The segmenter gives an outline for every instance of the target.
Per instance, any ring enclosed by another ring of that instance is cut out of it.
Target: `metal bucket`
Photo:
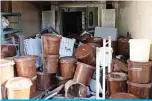
[[[103,41],[101,37],[94,37],[92,41],[92,43],[94,43],[98,45],[99,47],[103,46]]]
[[[56,35],[49,34],[46,34],[42,35],[43,40],[44,44],[43,43],[44,49],[45,54],[55,55],[59,55],[60,43],[61,37],[60,37]]]
[[[136,96],[141,99],[146,99],[150,98],[150,89],[152,85],[151,83],[147,84],[139,84],[128,81],[127,80],[128,88],[128,93],[130,93]]]
[[[36,76],[32,78],[31,79],[32,85],[30,91],[30,95],[36,92],[36,88],[37,80],[37,76]]]
[[[75,70],[75,65],[76,61],[75,57],[69,56],[65,57],[60,58],[60,66],[61,76],[65,78],[73,78]]]
[[[143,84],[150,83],[151,79],[151,70],[152,62],[138,62],[128,61],[128,77],[130,82],[139,83]]]
[[[89,83],[95,70],[95,66],[94,68],[93,66],[78,62],[77,61],[77,65],[73,80],[77,82],[81,83],[85,85],[89,85]]]
[[[58,76],[56,77],[58,82],[57,81],[58,85],[64,84],[69,80],[71,80],[60,76]]]
[[[51,87],[52,82],[51,81],[51,74],[39,72],[37,72],[37,89],[41,90],[45,90]]]
[[[118,40],[118,52],[120,55],[129,56],[129,39],[124,37],[119,37]]]
[[[127,79],[127,75],[124,73],[117,72],[113,72],[109,74],[108,74],[107,78],[108,84],[108,91],[109,95],[111,95],[115,93],[122,92],[127,92],[127,82],[126,84]]]
[[[86,64],[95,66],[96,62],[96,53],[95,48],[92,44],[88,43],[89,44],[84,44],[80,46],[76,49],[76,58],[81,62],[86,63]]]
[[[35,66],[36,62],[36,56],[16,56],[18,57],[14,57],[14,60],[16,64],[17,72],[18,76],[23,77],[32,78],[36,76],[36,64]]]
[[[65,87],[65,97],[68,98],[85,98],[86,96],[87,90],[86,86],[80,83],[76,82],[72,81],[74,80],[68,80],[70,81],[66,82]]]
[[[44,69],[46,73],[57,73],[58,67],[58,61],[59,55],[46,55],[45,58],[45,64],[43,64],[45,69]]]
[[[132,94],[128,93],[114,93],[116,94],[112,94],[110,97],[110,99],[139,99],[137,97]]]

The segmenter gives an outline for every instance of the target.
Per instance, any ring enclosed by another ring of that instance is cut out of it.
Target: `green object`
[[[53,32],[52,34],[56,35],[58,33]]]
[[[36,34],[36,38],[37,38],[41,35],[38,34]]]

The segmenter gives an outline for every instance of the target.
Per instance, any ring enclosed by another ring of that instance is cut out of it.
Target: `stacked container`
[[[117,72],[110,72],[112,73],[108,74],[107,79],[108,88],[107,86],[108,90],[108,92],[110,96],[116,93],[121,93],[119,92],[126,93],[127,91],[127,82],[126,84],[127,79],[127,75],[125,73]]]
[[[151,41],[146,39],[131,39],[129,40],[130,44],[130,60],[128,62],[128,82],[127,80],[128,88],[128,93],[130,93],[138,97],[139,98],[143,99],[147,99],[150,98],[151,79],[151,69],[152,63],[150,60],[149,62],[150,47]],[[142,49],[141,47],[142,45]]]
[[[129,38],[123,37],[118,37],[118,52],[120,55],[129,56],[129,44],[128,41],[129,43]]]
[[[95,70],[95,67],[94,67],[96,64],[96,54],[95,45],[91,43],[86,43],[88,44],[84,44],[78,47],[76,51],[76,58],[77,58],[79,62],[77,62],[76,70],[74,76],[73,80],[76,82],[77,82],[81,83],[85,85],[89,85],[89,83],[93,74]]]
[[[37,75],[38,77],[37,86],[39,90],[45,90],[51,87],[52,83],[51,81],[54,76],[52,75],[55,75],[57,73],[58,67],[59,55],[60,43],[61,37],[57,35],[52,35],[51,33],[47,33],[43,35],[42,34],[43,52],[42,50],[43,54],[42,52],[43,56],[42,55],[43,60],[42,58],[43,64],[43,72],[38,72]],[[48,83],[43,83],[46,82]]]
[[[14,77],[16,78],[9,79],[6,84],[5,86],[7,89],[7,93],[8,99],[29,99],[30,97],[31,87],[32,83],[30,79],[29,78],[21,77]]]
[[[73,78],[75,70],[75,66],[76,62],[77,62],[75,57],[71,56],[68,56],[60,58],[60,66],[61,76],[67,79],[69,79]]]
[[[6,99],[7,98],[6,94],[7,96],[6,92],[6,88],[5,85],[8,80],[12,78],[14,78],[14,63],[15,65],[14,61],[7,60],[1,59],[0,60],[0,92],[1,90],[0,94],[2,99]]]
[[[71,79],[72,77],[72,80],[67,81],[65,84],[65,97],[69,98],[73,98],[77,97],[81,98],[85,98],[87,93],[87,87],[89,84],[93,74],[95,70],[95,66],[94,68],[96,62],[95,53],[95,45],[92,43],[87,43],[80,46],[76,49],[76,55],[75,53],[76,58],[72,57],[65,57],[60,59],[60,64],[61,74],[64,78]],[[76,66],[76,70],[75,68]]]
[[[36,70],[36,64],[35,66],[36,62],[36,56],[33,56],[30,55],[26,56],[22,56],[14,57],[15,65],[16,63],[17,75],[19,77],[25,77],[31,80],[32,84],[31,88],[30,89],[30,94],[34,94],[32,93],[36,92],[36,83],[37,79]]]

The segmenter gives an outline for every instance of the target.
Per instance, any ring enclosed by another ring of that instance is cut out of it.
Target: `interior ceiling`
[[[82,1],[74,0],[76,1],[73,0],[69,1],[71,0],[64,1],[66,0],[62,1],[26,1],[31,3],[32,3],[32,4],[37,6],[41,5],[45,5],[45,6],[53,4],[60,5],[58,4],[71,3],[75,3],[80,2],[82,3],[91,2],[89,3],[94,2],[99,2],[97,1],[88,1],[90,0],[86,1]]]
[[[50,9],[51,3],[50,1],[26,1],[28,2],[35,6],[35,7],[39,9],[43,10],[47,9],[45,10]]]
[[[51,4],[57,5],[71,3],[79,3],[77,2],[81,3],[79,2],[84,3],[86,3],[87,2],[88,4],[88,1],[26,1],[28,2],[35,6],[37,8],[43,10],[49,10],[51,6]],[[89,1],[90,3],[95,2],[97,1]]]
[[[51,4],[57,5],[69,3],[79,3],[77,2],[81,3],[79,2],[84,3],[86,3],[87,1],[87,3],[90,2],[90,3],[95,2],[97,2],[98,4],[99,2],[98,0],[94,1],[90,1],[91,0],[86,1],[82,1],[74,0],[76,1],[73,0],[69,1],[71,0],[64,1],[66,0],[62,1],[26,1],[32,3],[33,5],[39,9],[39,8],[43,10],[49,10],[51,6]],[[109,1],[105,2],[104,0],[99,3],[102,3],[112,4],[110,3],[114,2],[118,2],[116,1]]]

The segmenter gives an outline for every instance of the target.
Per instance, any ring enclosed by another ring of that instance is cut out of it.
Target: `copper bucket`
[[[151,70],[152,62],[136,62],[128,61],[128,77],[130,82],[139,83],[143,84],[150,83],[151,79]]]
[[[129,38],[121,37],[119,37],[118,40],[118,51],[120,55],[129,56]]]
[[[95,66],[94,68],[93,66],[78,62],[77,61],[77,65],[73,80],[77,82],[81,83],[85,85],[89,85],[89,83],[95,70]]]
[[[91,34],[85,34],[83,35],[77,37],[77,38],[80,42],[85,43],[90,43],[92,41],[92,37]]]
[[[37,89],[41,90],[45,90],[51,87],[52,82],[51,81],[51,74],[39,72],[37,72]]]
[[[60,41],[61,39],[62,38],[57,35],[53,35],[48,33],[49,34],[46,34],[42,35],[43,41],[44,45],[43,43],[44,49],[45,54],[54,55],[59,55]]]
[[[127,79],[127,75],[125,73],[117,72],[113,72],[109,74],[108,74],[107,78],[108,84],[108,91],[109,95],[111,95],[115,93],[122,92],[127,92],[127,82],[126,84]]]
[[[110,98],[111,99],[138,99],[135,95],[128,93],[115,93],[111,95]]]
[[[69,56],[65,57],[60,58],[60,64],[61,76],[68,79],[69,78],[73,78],[74,73],[75,71],[75,67],[76,61],[75,57]]]
[[[98,45],[99,47],[103,46],[103,41],[101,37],[94,37],[92,41],[92,43],[94,43]]]
[[[35,66],[36,62],[36,57],[34,56],[16,56],[18,57],[14,57],[14,60],[16,64],[17,72],[18,76],[23,77],[32,78],[36,76],[36,64]]]
[[[37,80],[37,76],[36,76],[32,78],[31,79],[32,85],[30,90],[30,94],[32,94],[36,92],[36,88]]]
[[[16,45],[11,44],[7,44],[3,45],[2,43],[1,48],[1,53],[4,54],[4,57],[11,57],[16,55]]]
[[[95,58],[96,53],[95,49],[92,44],[88,43],[89,44],[84,44],[80,46],[76,49],[76,58],[81,62],[86,63],[86,64],[95,66],[96,62],[96,56]]]
[[[85,98],[86,96],[87,90],[86,86],[80,83],[76,82],[72,81],[74,80],[70,80],[66,82],[65,87],[65,97],[68,98]]]
[[[111,46],[113,50],[112,57],[114,58],[116,54],[116,50],[117,46],[116,45],[116,41],[112,41],[111,44]]]
[[[127,80],[128,88],[128,93],[134,94],[136,96],[141,99],[149,99],[150,97],[150,90],[152,86],[152,84],[151,83],[147,84],[139,84],[128,81]]]
[[[69,80],[71,80],[60,76],[56,76],[58,83],[57,81],[58,85],[64,84]]]
[[[45,69],[43,70],[47,73],[57,73],[58,67],[58,61],[59,55],[46,55],[45,57],[45,61],[44,67]]]

